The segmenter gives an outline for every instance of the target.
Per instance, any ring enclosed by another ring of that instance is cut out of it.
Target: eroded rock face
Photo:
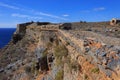
[[[38,48],[35,50],[36,58],[37,60],[35,64],[36,64],[36,66],[37,70],[42,71],[48,71],[49,70],[48,65],[47,58],[46,54],[44,57],[43,54],[45,50],[45,48],[43,47],[40,48]]]
[[[48,71],[49,70],[47,60],[47,56],[43,57],[42,56],[39,60],[39,64],[41,72],[42,71]]]
[[[25,36],[21,34],[14,34],[13,37],[13,43],[15,44],[19,41]]]

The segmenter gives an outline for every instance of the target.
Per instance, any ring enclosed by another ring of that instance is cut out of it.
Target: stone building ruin
[[[110,25],[115,25],[119,23],[120,23],[120,19],[113,18],[110,22]]]

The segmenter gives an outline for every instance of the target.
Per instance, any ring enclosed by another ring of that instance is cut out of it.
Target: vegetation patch
[[[97,73],[98,75],[99,71],[99,68],[94,68],[90,71],[93,73]]]
[[[26,66],[24,69],[26,73],[31,73],[31,67],[30,66]]]
[[[63,75],[64,77],[63,73],[64,74],[63,70],[61,70],[56,74],[55,79],[56,80],[63,80]]]
[[[88,80],[89,79],[87,74],[83,74],[83,80]]]
[[[63,45],[59,45],[55,47],[54,54],[56,58],[60,58],[60,59],[64,56],[65,57],[68,55],[68,51],[66,47]]]
[[[47,48],[46,50],[44,50],[43,54],[42,52],[42,57],[46,57],[48,53]]]
[[[51,48],[53,44],[50,42],[47,43],[47,48]]]
[[[56,59],[56,65],[59,66],[63,66],[64,62],[62,61],[62,57],[67,57],[68,53],[68,52],[67,48],[63,45],[62,44],[60,45],[55,46],[54,51],[54,55]]]
[[[70,58],[71,60],[70,56],[66,56],[68,57],[65,59],[66,64],[67,63],[70,70],[70,71],[75,70],[73,71],[77,71],[81,69],[81,67],[77,61],[71,61]]]
[[[70,42],[66,42],[66,45],[70,45]]]
[[[64,62],[59,58],[57,59],[56,60],[56,66],[63,66]]]
[[[74,62],[68,62],[68,65],[70,70],[74,70],[75,71],[80,70],[80,66],[77,61],[72,61]]]
[[[32,63],[31,68],[31,72],[34,73],[35,73],[36,69],[36,65],[35,61],[33,62]]]
[[[34,73],[38,74],[39,71],[38,70],[36,67],[36,63],[34,62],[33,61],[31,66],[25,66],[24,69],[27,74],[36,74]]]
[[[76,62],[72,62],[71,64],[71,68],[76,71],[79,70],[80,67],[78,63]]]

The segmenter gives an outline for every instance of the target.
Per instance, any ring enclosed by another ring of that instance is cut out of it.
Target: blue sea
[[[11,39],[14,32],[15,32],[16,28],[0,28],[0,48],[2,48],[6,45],[8,44],[8,43]]]

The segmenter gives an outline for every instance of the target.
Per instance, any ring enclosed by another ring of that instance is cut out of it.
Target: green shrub
[[[31,71],[33,73],[35,73],[36,67],[35,68],[36,64],[35,62],[36,61],[32,62]]]
[[[56,66],[63,66],[63,64],[64,64],[62,60],[58,58],[57,60],[56,58]]]
[[[48,49],[44,50],[43,54],[42,52],[42,57],[48,56],[46,55],[48,54],[47,50]]]
[[[77,71],[78,69],[79,71],[79,64],[75,62],[71,64],[73,66],[71,66],[73,70]]]
[[[94,73],[99,73],[99,68],[94,68],[90,71]]]
[[[84,74],[83,76],[83,80],[88,80],[88,75]]]
[[[51,48],[53,44],[50,42],[47,43],[47,48]]]
[[[80,70],[80,65],[75,61],[73,62],[69,62],[68,65],[70,69],[70,70],[74,70],[75,71]]]
[[[60,58],[60,59],[64,56],[65,58],[68,54],[68,51],[66,47],[63,45],[59,45],[55,47],[55,49],[54,54],[56,58]]]
[[[26,66],[24,69],[26,73],[31,73],[31,67],[30,66]]]
[[[66,45],[70,45],[70,42],[66,42]]]
[[[61,70],[56,74],[55,79],[56,80],[63,80],[63,76],[64,74],[63,70]]]
[[[70,70],[70,71],[73,70],[75,71],[80,70],[81,67],[77,61],[71,61],[70,58],[71,60],[70,56],[66,56],[68,57],[65,59],[66,64],[67,63]]]

